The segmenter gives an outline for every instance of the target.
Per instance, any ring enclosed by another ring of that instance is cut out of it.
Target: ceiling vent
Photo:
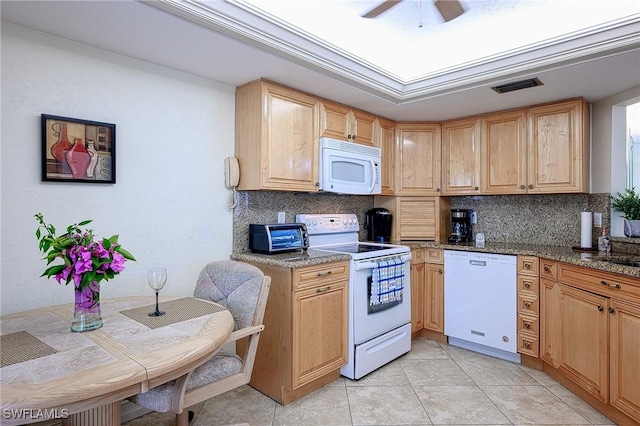
[[[494,87],[491,88],[498,93],[501,94],[509,92],[544,85],[537,77],[532,79],[528,79],[514,82]]]

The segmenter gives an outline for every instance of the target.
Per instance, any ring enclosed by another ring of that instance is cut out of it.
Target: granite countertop
[[[434,248],[514,255],[529,255],[577,265],[636,278],[640,278],[640,267],[629,266],[612,263],[605,260],[620,260],[640,262],[640,256],[626,253],[607,253],[574,251],[571,247],[526,244],[486,242],[484,247],[476,247],[475,243],[455,244],[441,243],[430,241],[393,241],[390,243],[405,245],[412,249],[427,248]],[[316,250],[310,249],[305,252],[300,251],[269,255],[247,252],[235,252],[229,257],[234,260],[251,262],[288,268],[296,268],[341,261],[349,261],[351,257],[347,254],[334,254]]]
[[[319,264],[343,261],[348,261],[352,258],[347,254],[337,254],[310,249],[306,251],[299,250],[299,251],[275,254],[263,254],[247,252],[235,252],[231,254],[230,258],[234,260],[258,263],[274,266],[278,266],[288,268],[296,268],[310,266]]]
[[[413,249],[424,248],[439,248],[451,250],[459,250],[514,255],[529,255],[587,267],[608,272],[616,273],[627,276],[640,278],[640,267],[629,266],[612,263],[606,260],[618,260],[640,262],[640,256],[626,253],[619,253],[615,252],[605,253],[594,251],[585,252],[575,251],[570,247],[526,244],[504,243],[498,243],[486,242],[484,247],[476,247],[474,243],[455,244],[441,243],[429,241],[401,241],[392,243],[406,245]]]

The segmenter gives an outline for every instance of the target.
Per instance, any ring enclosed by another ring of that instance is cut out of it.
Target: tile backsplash
[[[571,246],[577,246],[580,242],[580,212],[584,210],[603,213],[603,226],[610,227],[610,193],[598,194],[511,195],[499,196],[450,197],[451,208],[470,208],[477,212],[478,222],[474,227],[474,233],[483,232],[487,241],[497,242]],[[373,206],[374,201],[372,196],[354,196],[323,193],[319,194],[261,191],[240,191],[236,194],[238,203],[234,212],[233,252],[248,252],[248,224],[253,223],[277,223],[277,212],[286,212],[286,222],[295,222],[295,215],[301,213],[356,213],[361,224],[360,239],[366,238],[362,225],[364,221],[364,213]],[[593,232],[594,245],[599,233],[595,228]]]

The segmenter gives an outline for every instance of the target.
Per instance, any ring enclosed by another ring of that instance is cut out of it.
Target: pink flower
[[[113,259],[110,265],[110,267],[115,273],[119,273],[125,269],[124,264],[126,259],[121,254],[117,252],[113,252]]]
[[[88,313],[97,313],[97,304],[94,304],[94,293],[90,287],[85,288],[80,290],[76,290],[76,310],[80,310],[84,311]]]

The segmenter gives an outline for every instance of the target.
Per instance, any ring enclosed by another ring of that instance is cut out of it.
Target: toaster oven
[[[306,225],[301,223],[284,223],[282,224],[250,224],[249,233],[249,243],[251,251],[257,253],[273,254],[278,253],[296,250],[306,250],[309,246]]]

